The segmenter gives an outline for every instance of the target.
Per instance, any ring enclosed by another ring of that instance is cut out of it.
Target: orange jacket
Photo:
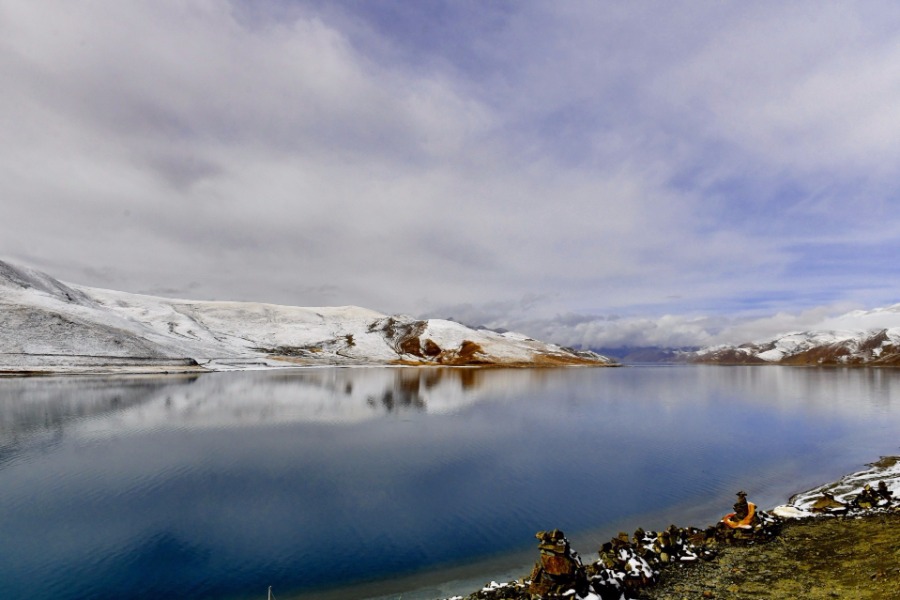
[[[730,513],[723,518],[721,521],[731,528],[749,528],[752,521],[755,515],[755,511],[756,507],[755,504],[748,502],[748,513],[746,517],[740,520],[734,520],[735,513]]]

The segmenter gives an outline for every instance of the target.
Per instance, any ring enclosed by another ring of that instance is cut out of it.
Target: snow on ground
[[[896,500],[900,500],[900,457],[884,457],[866,468],[843,477],[835,482],[828,483],[798,494],[792,497],[787,505],[777,507],[772,511],[781,516],[796,518],[802,518],[816,516],[811,511],[813,504],[827,492],[833,495],[835,500],[844,504],[849,504],[862,490],[864,486],[868,484],[875,488],[880,481],[884,482]]]
[[[110,359],[133,359],[141,369],[161,368],[159,361],[171,360],[178,371],[190,366],[177,362],[189,358],[195,369],[224,370],[336,364],[531,364],[607,364],[611,362],[596,355],[579,354],[521,336],[472,329],[455,322],[386,315],[360,307],[298,307],[248,302],[197,301],[164,298],[64,284],[42,273],[0,262],[0,370],[74,372],[86,369],[127,370],[130,366]]]
[[[687,357],[700,362],[743,363],[758,362],[800,364],[856,365],[875,364],[881,366],[900,364],[900,303],[891,306],[864,311],[858,310],[824,320],[808,331],[796,331],[784,333],[773,338],[737,344],[724,344],[706,347]]]
[[[386,360],[396,358],[381,338],[368,332],[368,325],[386,315],[360,307],[294,307],[260,303],[175,300],[81,287],[86,294],[111,311],[143,324],[157,336],[169,340],[173,338],[195,358],[256,357],[276,348],[307,349],[313,354],[325,342],[338,343],[343,340],[347,357],[366,357]],[[352,342],[348,340],[347,335],[353,336]]]
[[[893,364],[892,360],[897,359],[897,350],[900,346],[900,327],[888,328],[876,328],[868,330],[830,330],[788,333],[772,340],[743,344],[739,346],[725,345],[711,346],[697,351],[693,356],[704,362],[721,359],[725,362],[739,362],[756,359],[771,363],[788,362],[795,357],[804,356],[812,364],[852,364],[857,365],[870,363],[881,364]]]
[[[812,349],[812,348],[855,341],[860,332],[844,331],[817,331],[815,332],[798,332],[785,335],[774,341],[774,348],[758,353],[758,357],[769,362],[776,362],[785,357]]]
[[[460,348],[465,341],[473,342],[478,345],[486,356],[494,357],[501,362],[512,363],[526,363],[534,361],[538,355],[556,354],[562,356],[569,354],[562,347],[537,341],[521,334],[507,332],[502,334],[487,329],[473,330],[455,322],[438,319],[430,319],[420,338],[429,339],[442,348]]]

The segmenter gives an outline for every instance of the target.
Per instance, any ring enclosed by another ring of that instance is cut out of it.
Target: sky
[[[573,346],[696,345],[761,338],[778,332],[811,327],[845,311],[900,303],[900,36],[900,5],[893,2],[727,2],[485,1],[100,0],[0,1],[0,257],[83,285],[182,298],[244,300],[306,306],[345,305],[514,329]]]

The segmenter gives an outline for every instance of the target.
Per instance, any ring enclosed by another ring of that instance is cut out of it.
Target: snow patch
[[[64,358],[76,356],[131,358],[138,362],[150,358],[191,359],[207,370],[226,370],[324,365],[406,364],[499,365],[587,364],[598,366],[613,362],[597,355],[577,353],[521,336],[478,330],[447,320],[419,320],[403,316],[391,316],[356,306],[326,307],[299,307],[247,302],[197,301],[150,296],[64,284],[47,275],[0,262],[0,369],[53,368],[52,356]]]

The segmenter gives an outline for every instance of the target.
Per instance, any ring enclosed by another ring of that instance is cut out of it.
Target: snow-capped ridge
[[[779,364],[805,366],[822,366],[837,365],[860,366],[866,365],[879,366],[900,366],[900,327],[884,327],[859,330],[829,330],[794,332],[783,335],[771,340],[735,345],[721,345],[704,348],[686,357],[691,362],[735,364]],[[867,311],[865,315],[878,314],[873,311]]]
[[[42,272],[26,267],[13,265],[0,260],[0,289],[4,288],[12,290],[31,290],[43,293],[51,297],[67,302],[89,305],[91,301],[88,296],[82,292],[61,282]]]
[[[46,274],[0,262],[0,371],[44,370],[82,370],[88,367],[108,367],[113,361],[120,369],[126,358],[151,370],[168,361],[185,371],[185,364],[217,370],[284,366],[397,364],[412,365],[501,365],[508,366],[607,365],[613,362],[596,354],[579,352],[520,336],[473,329],[451,321],[384,314],[358,306],[302,307],[249,302],[201,301],[173,299],[64,284]]]

